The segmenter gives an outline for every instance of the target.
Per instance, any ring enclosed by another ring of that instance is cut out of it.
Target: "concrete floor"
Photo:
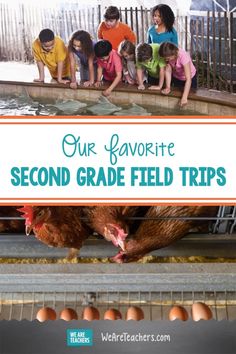
[[[26,64],[18,62],[0,62],[0,80],[13,81],[33,82],[34,79],[38,77],[38,73],[37,66],[34,64]],[[45,82],[50,83],[51,81],[51,77],[46,67],[45,70]]]

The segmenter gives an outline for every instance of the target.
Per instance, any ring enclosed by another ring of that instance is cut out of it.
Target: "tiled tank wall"
[[[89,89],[81,89],[73,90],[66,88],[49,87],[45,86],[42,87],[38,86],[26,86],[10,84],[2,84],[0,87],[0,94],[21,94],[27,91],[30,96],[35,98],[40,97],[48,97],[56,99],[74,99],[96,101],[101,94],[101,90]],[[128,90],[126,91],[117,91],[113,92],[110,98],[113,103],[124,103],[122,104],[132,103],[162,107],[167,108],[174,108],[178,105],[179,97],[165,96],[148,91],[144,92],[132,92]],[[200,114],[211,115],[230,116],[236,115],[236,107],[230,107],[226,105],[209,102],[194,100],[189,99],[187,109]]]

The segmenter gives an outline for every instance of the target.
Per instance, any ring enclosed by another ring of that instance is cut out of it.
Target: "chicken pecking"
[[[130,218],[140,215],[144,208],[143,207],[125,206],[127,207],[119,206],[95,206],[85,208],[85,214],[88,220],[88,224],[94,231],[103,236],[106,240],[112,242],[116,247],[120,247],[124,251],[125,240],[128,235],[130,227],[133,229],[135,223]]]
[[[153,206],[147,211],[146,218],[151,220],[144,220],[141,224],[132,238],[126,240],[121,251],[116,256],[112,258],[113,261],[119,263],[137,261],[149,252],[165,247],[173,243],[186,235],[192,229],[197,227],[201,231],[208,229],[209,225],[209,221],[205,220],[201,220],[187,219],[189,220],[173,219],[173,218],[196,217],[210,217],[215,216],[218,209],[218,207],[203,206]],[[165,218],[173,217],[169,219]]]

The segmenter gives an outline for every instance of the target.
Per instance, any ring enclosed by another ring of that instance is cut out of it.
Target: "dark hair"
[[[159,48],[159,56],[163,58],[169,57],[172,56],[178,55],[178,48],[174,43],[168,42],[162,42]]]
[[[39,39],[41,43],[44,43],[49,42],[53,40],[54,40],[55,36],[53,31],[49,29],[43,29],[39,34]]]
[[[120,16],[119,9],[117,7],[113,6],[109,6],[106,10],[104,14],[105,21],[106,20],[119,20]]]
[[[151,59],[153,54],[153,51],[151,45],[146,43],[142,43],[138,45],[136,49],[136,60],[139,62],[144,62]]]
[[[80,41],[81,43],[82,52],[88,57],[95,54],[94,53],[93,42],[89,33],[83,30],[79,30],[75,32],[74,32],[71,37],[69,41],[68,49],[72,52],[76,52],[76,51],[73,47],[73,41],[76,40]]]
[[[158,11],[159,11],[160,15],[161,18],[168,32],[169,32],[173,31],[173,27],[175,20],[175,16],[172,10],[168,5],[164,4],[160,4],[152,8],[151,12],[151,16],[154,17],[155,12]]]
[[[101,40],[97,42],[94,47],[94,50],[96,57],[101,58],[109,55],[112,50],[112,46],[110,42],[106,40]]]

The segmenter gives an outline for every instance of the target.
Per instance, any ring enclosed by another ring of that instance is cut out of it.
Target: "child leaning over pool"
[[[192,61],[190,56],[187,52],[182,49],[178,48],[175,44],[168,42],[160,44],[159,54],[167,63],[165,71],[166,88],[161,92],[164,94],[169,94],[171,90],[171,80],[174,86],[184,88],[182,97],[179,104],[182,107],[186,105],[188,101],[188,96],[191,88],[196,89],[197,87],[197,80],[196,69]]]
[[[48,68],[51,75],[53,79],[57,80],[57,82],[65,84],[69,82],[70,74],[70,68],[69,64],[68,51],[63,41],[60,37],[54,35],[53,31],[49,29],[43,29],[39,34],[38,38],[33,42],[33,52],[35,61],[36,61],[39,73],[39,78],[34,80],[34,82],[44,82],[45,75],[44,70],[44,65]]]
[[[71,76],[71,80],[70,87],[77,89],[76,74],[76,65],[75,56],[78,57],[80,63],[79,64],[80,78],[81,82],[85,87],[92,86],[95,81],[96,72],[97,68],[95,55],[94,52],[94,48],[95,42],[93,42],[89,33],[83,30],[79,30],[73,33],[68,45],[70,64]]]
[[[138,89],[142,90],[146,89],[143,83],[143,73],[146,71],[148,75],[148,79],[147,80],[150,85],[149,89],[161,90],[164,82],[165,70],[166,63],[165,63],[164,59],[160,57],[159,52],[159,44],[152,44],[142,43],[137,46],[136,51],[136,65],[137,69]]]
[[[106,40],[100,40],[95,44],[94,49],[95,54],[97,58],[97,63],[98,67],[97,72],[97,80],[94,87],[99,87],[102,85],[102,81],[109,82],[110,85],[103,93],[104,96],[109,96],[114,88],[118,85],[122,78],[122,64],[121,59],[117,52],[113,49],[111,43]]]
[[[121,57],[122,59],[123,73],[124,81],[128,83],[129,84],[133,85],[137,83],[137,73],[135,61],[135,45],[131,42],[127,40],[123,40],[120,44],[118,48],[118,53]]]

